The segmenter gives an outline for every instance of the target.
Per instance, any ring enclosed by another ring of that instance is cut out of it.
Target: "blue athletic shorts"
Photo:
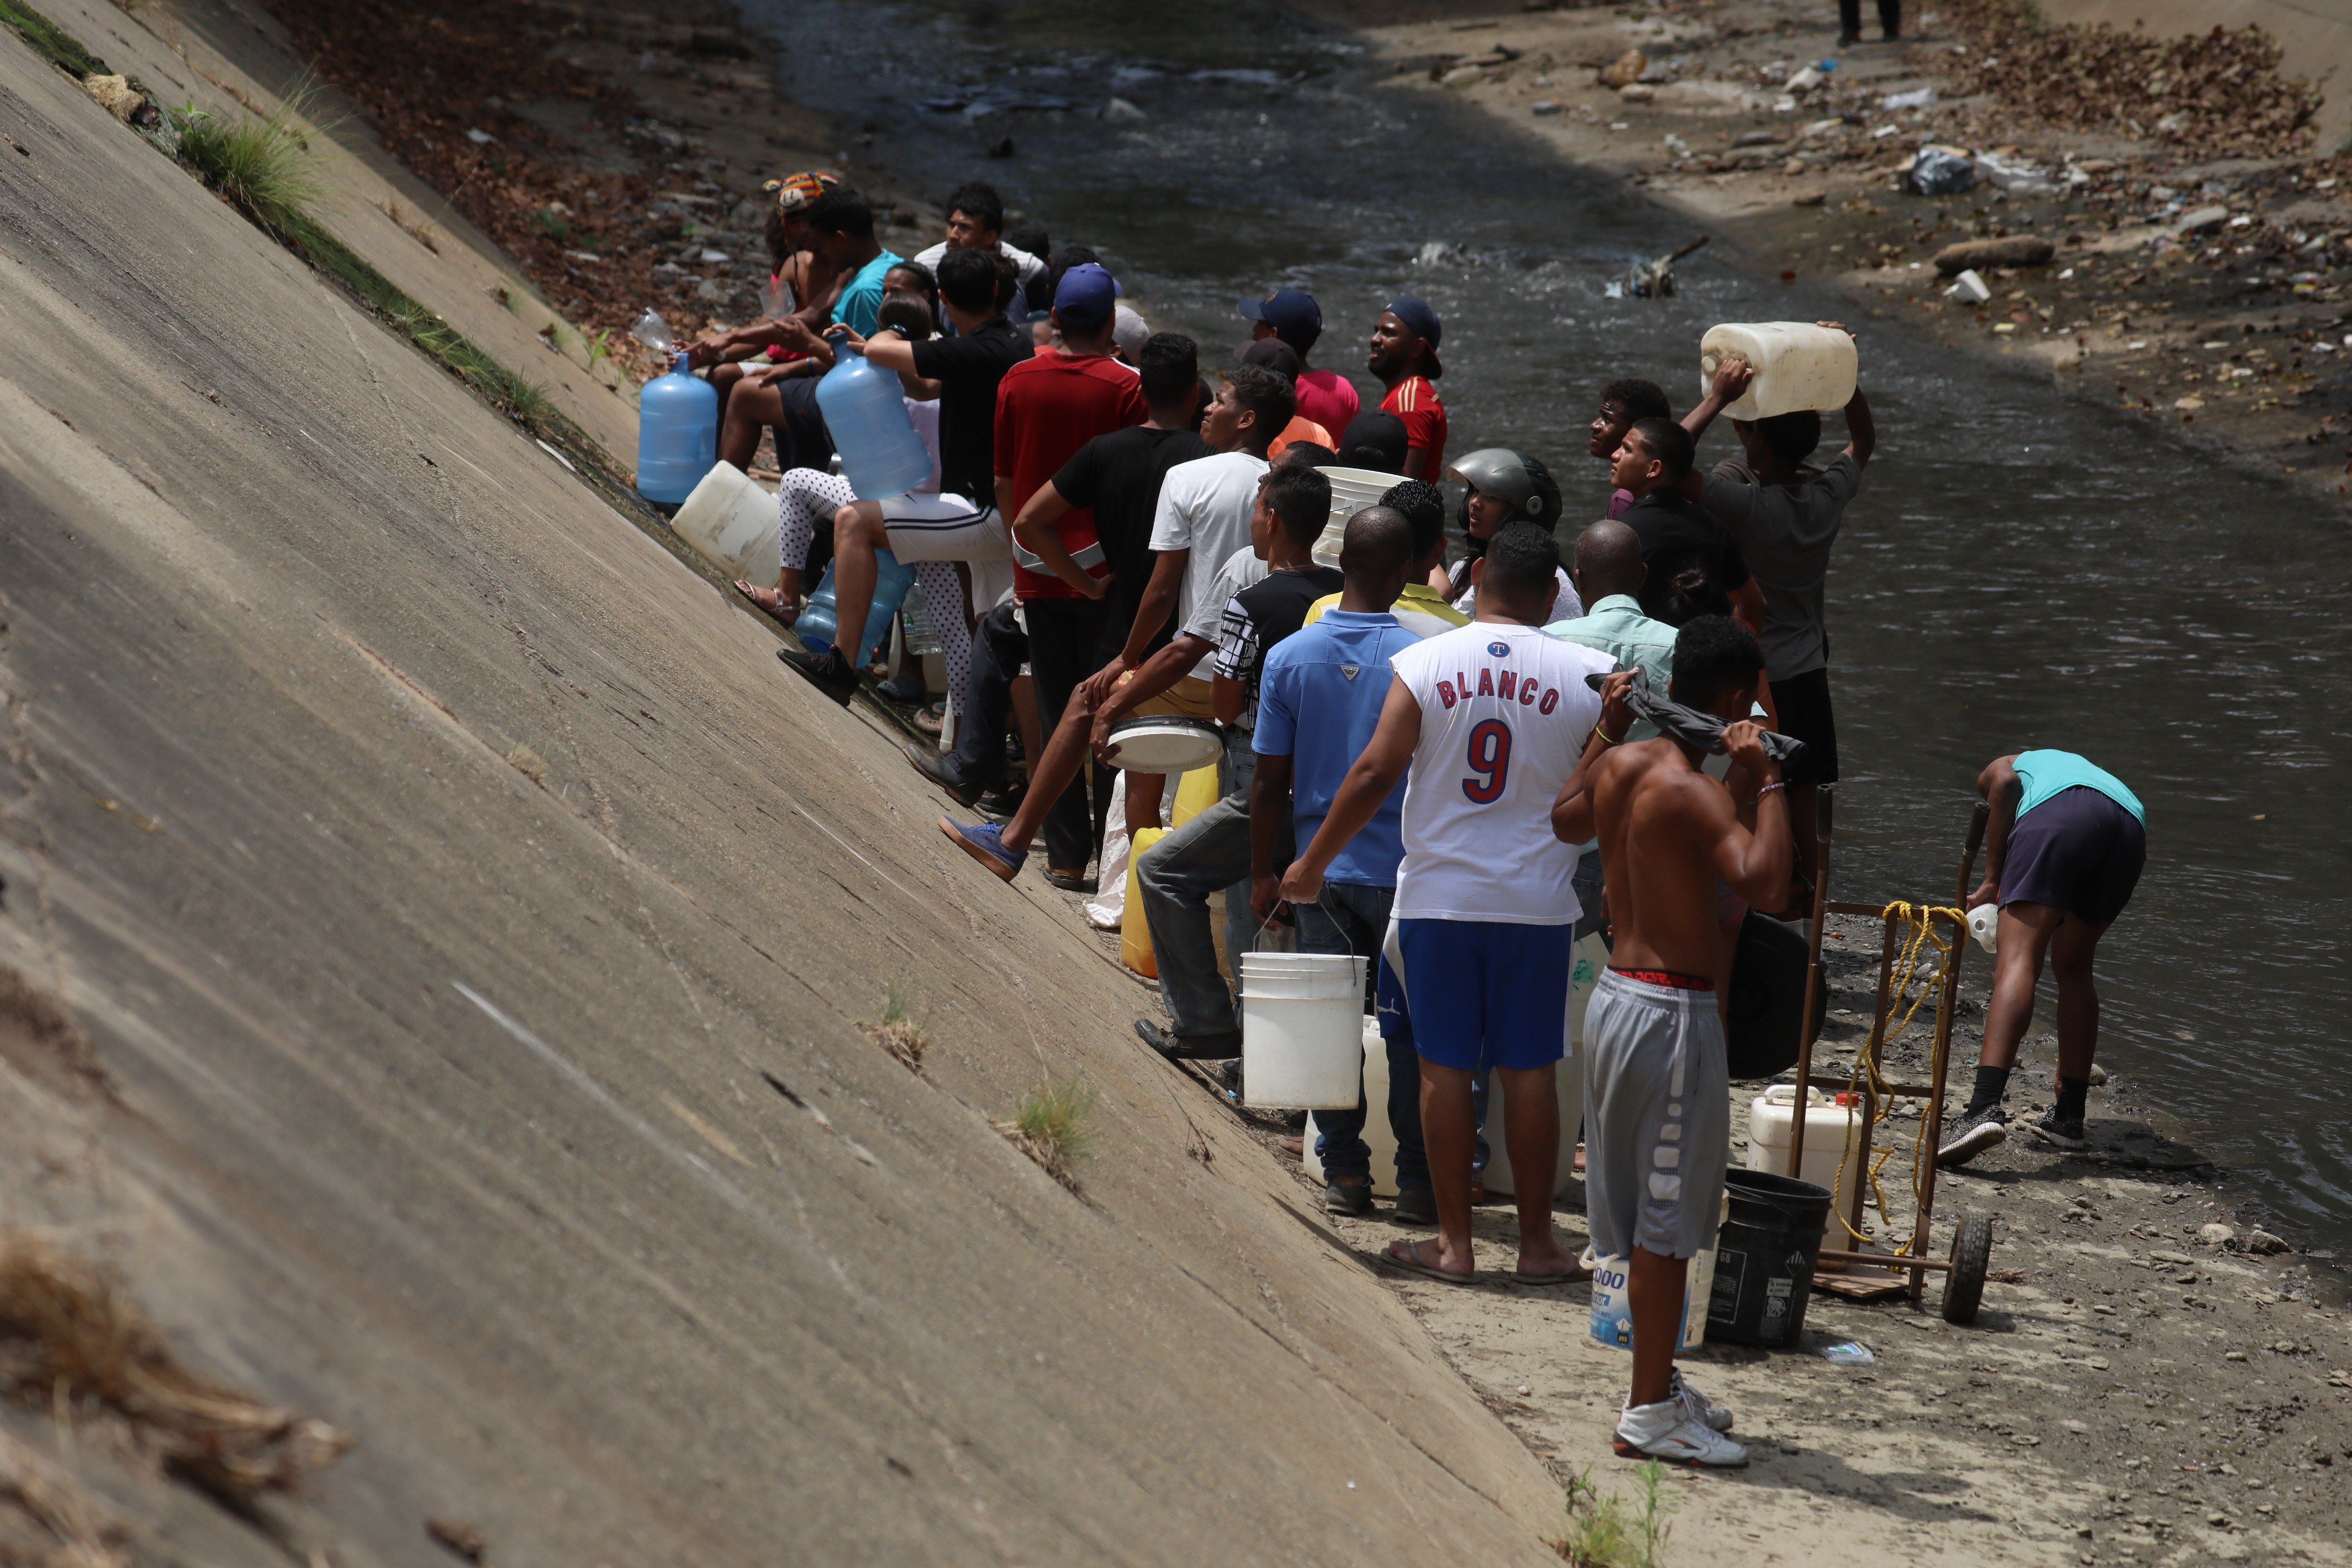
[[[1399,944],[1404,960],[1402,976],[1416,1050],[1423,1058],[1444,1067],[1473,1071],[1493,1068],[1525,1070],[1559,1063],[1564,1056],[1573,940],[1572,924],[1538,925],[1408,918],[1398,922]]]

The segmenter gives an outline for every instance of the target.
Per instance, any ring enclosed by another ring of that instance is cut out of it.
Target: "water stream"
[[[1862,321],[1864,373],[1882,441],[1840,542],[1832,576],[1832,663],[1843,760],[1837,883],[1843,898],[1948,897],[1977,769],[1993,754],[2042,744],[2081,751],[2129,782],[2148,806],[2152,858],[2137,896],[2104,946],[2102,1064],[2245,1180],[2279,1226],[2322,1247],[2352,1248],[2352,1081],[2344,1070],[2347,815],[2337,795],[2351,759],[2352,542],[2339,513],[2163,443],[2127,419],[1947,349],[1895,321]],[[1607,490],[1582,432],[1601,384],[1623,374],[1658,379],[1681,405],[1696,396],[1697,337],[1712,322],[1835,315],[1849,306],[1740,269],[1721,246],[1686,263],[1676,299],[1611,300],[1604,286],[1633,259],[1672,249],[1694,226],[1456,104],[1386,86],[1343,35],[1309,31],[1271,5],[1104,7],[1055,0],[1015,4],[747,0],[746,14],[786,39],[791,91],[874,133],[873,157],[933,196],[980,174],[1065,241],[1099,248],[1155,326],[1192,332],[1213,356],[1246,337],[1234,300],[1290,285],[1317,294],[1328,326],[1315,362],[1351,372],[1376,401],[1360,345],[1387,298],[1410,289],[1443,312],[1453,452],[1501,444],[1543,456],[1570,492],[1569,526],[1599,512]],[[1149,118],[1115,125],[1092,111],[1116,93]],[[2032,1068],[2011,1104],[2046,1093],[2046,1067]],[[1014,156],[983,161],[981,150],[1011,135]]]

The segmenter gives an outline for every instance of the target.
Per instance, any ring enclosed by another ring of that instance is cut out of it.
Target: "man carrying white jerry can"
[[[1584,1019],[1588,1215],[1594,1254],[1628,1258],[1633,1388],[1612,1435],[1617,1454],[1716,1468],[1745,1466],[1747,1449],[1726,1436],[1732,1416],[1683,1382],[1675,1365],[1691,1258],[1715,1244],[1728,1154],[1727,1068],[1715,984],[1719,889],[1759,902],[1785,891],[1791,852],[1784,787],[1758,726],[1744,720],[1764,657],[1753,635],[1727,616],[1699,616],[1681,627],[1674,647],[1670,700],[1696,711],[1655,739],[1625,744],[1631,671],[1610,676],[1594,735],[1552,811],[1552,827],[1565,846],[1599,837],[1613,938],[1610,968],[1594,991]],[[1716,738],[1705,716],[1727,721],[1719,739],[1733,765],[1726,781],[1712,780],[1697,765]]]

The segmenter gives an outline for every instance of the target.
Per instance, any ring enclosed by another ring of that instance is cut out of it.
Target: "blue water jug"
[[[906,410],[902,384],[895,373],[881,369],[847,347],[845,334],[835,332],[829,338],[836,358],[834,368],[820,380],[815,394],[827,430],[841,458],[844,474],[859,500],[883,500],[906,494],[929,480],[933,462]]]
[[[648,501],[673,506],[683,503],[716,463],[719,409],[715,388],[688,373],[686,353],[676,353],[669,372],[647,383],[641,391],[639,440],[636,467],[638,492]]]
[[[892,617],[902,605],[915,579],[914,567],[901,563],[887,548],[875,551],[877,574],[874,598],[866,618],[863,647],[856,651],[852,661],[860,668],[871,664],[888,637]],[[837,613],[834,565],[829,563],[819,584],[794,624],[794,630],[813,651],[821,652],[837,640]]]

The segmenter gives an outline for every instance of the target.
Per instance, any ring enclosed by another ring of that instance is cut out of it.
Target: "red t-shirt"
[[[1337,373],[1325,369],[1308,369],[1297,378],[1296,386],[1297,416],[1323,426],[1335,436],[1343,436],[1348,426],[1360,413],[1360,398],[1355,387]]]
[[[1066,352],[1037,356],[1013,365],[998,385],[994,431],[994,462],[997,474],[1006,479],[1012,512],[1003,519],[1008,529],[1022,506],[1092,437],[1145,422],[1150,416],[1135,370],[1103,355],[1072,356]],[[1054,524],[1061,542],[1074,556],[1098,540],[1092,509],[1073,507]],[[1079,597],[1075,590],[1050,573],[1034,572],[1015,563],[1015,592],[1020,600]],[[1093,574],[1108,577],[1108,565],[1096,565]]]
[[[1442,479],[1447,432],[1447,415],[1433,384],[1424,377],[1412,375],[1389,393],[1380,405],[1382,411],[1396,415],[1405,426],[1409,448],[1425,448],[1429,454],[1428,465],[1423,477],[1433,484]]]

